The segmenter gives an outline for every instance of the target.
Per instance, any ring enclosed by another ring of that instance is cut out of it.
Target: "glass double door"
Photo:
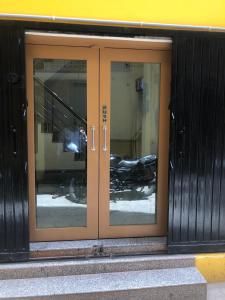
[[[35,241],[66,240],[148,236],[157,236],[166,234],[167,224],[167,198],[168,138],[169,134],[168,113],[170,69],[170,53],[166,51],[98,48],[34,45],[26,45],[27,64],[28,128],[29,202],[30,240]]]

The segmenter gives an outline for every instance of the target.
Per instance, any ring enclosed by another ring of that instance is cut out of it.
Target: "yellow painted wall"
[[[217,26],[225,27],[225,0],[0,0],[0,13],[32,14],[39,15],[59,16],[64,17],[85,18],[122,20],[164,23],[196,25]]]

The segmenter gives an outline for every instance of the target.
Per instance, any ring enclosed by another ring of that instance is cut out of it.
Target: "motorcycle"
[[[134,160],[126,160],[115,154],[110,154],[110,199],[113,201],[124,198],[128,198],[132,201],[132,196],[127,197],[127,192],[132,193],[134,200],[138,199],[142,199],[152,195],[152,194],[156,192],[156,180],[157,158],[154,154],[145,156]],[[73,177],[70,183],[69,190],[69,194],[68,199],[74,202],[81,203],[84,201],[86,193],[86,189],[85,185],[78,182],[76,185],[76,181]]]
[[[156,192],[156,176],[157,162],[157,158],[155,154],[145,156],[134,160],[127,160],[123,159],[119,156],[111,153],[110,158],[110,194],[117,194],[120,192],[136,192],[141,193],[145,196],[149,196]]]
[[[133,198],[151,196],[156,190],[156,170],[157,158],[155,154],[148,155],[140,158],[126,160],[115,154],[110,154],[110,200],[116,200],[121,197],[123,198],[127,192],[134,192],[129,197],[129,199]],[[78,154],[84,159],[81,153],[85,153],[84,149],[85,149],[87,141],[87,137],[83,128],[72,134],[73,140],[70,135],[64,135],[65,137],[70,136],[64,141],[66,151],[73,152],[77,155],[76,159],[78,158]],[[68,197],[71,201],[80,203],[86,201],[86,187],[85,180],[80,182],[82,176],[78,176],[78,178],[72,177],[70,181],[69,190],[69,195]],[[120,193],[125,191],[125,194]]]

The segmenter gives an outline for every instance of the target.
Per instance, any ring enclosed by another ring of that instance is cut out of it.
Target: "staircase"
[[[61,299],[114,300],[143,300],[201,300],[206,299],[206,283],[203,277],[194,266],[194,257],[189,255],[140,255],[138,256],[129,256],[110,258],[97,258],[49,261],[39,261],[23,263],[5,264],[0,264],[0,299],[34,299]]]
[[[39,77],[34,77],[35,87],[35,135],[36,175],[36,186],[38,194],[66,194],[72,177],[76,177],[76,183],[78,187],[86,185],[86,142],[87,123],[86,119],[82,116],[83,112],[76,112],[74,108],[70,105],[70,101],[61,98],[44,82]]]
[[[64,145],[64,152],[71,152],[76,153],[72,149],[68,149],[67,146],[71,137],[71,133],[77,132],[77,138],[79,138],[79,145],[76,146],[80,149],[84,148],[85,140],[86,136],[85,135],[87,124],[86,119],[81,116],[80,113],[76,112],[73,107],[66,104],[65,100],[61,99],[54,91],[49,88],[47,84],[42,81],[37,77],[34,76],[35,88],[40,91],[36,93],[35,100],[35,112],[36,132],[40,126],[41,133],[51,137],[51,143],[55,143]],[[75,158],[76,160],[80,158],[77,152]]]

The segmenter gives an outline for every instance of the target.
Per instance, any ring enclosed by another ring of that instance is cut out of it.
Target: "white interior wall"
[[[142,156],[152,154],[157,154],[158,148],[159,99],[160,73],[160,64],[138,64],[128,72],[114,71],[113,74],[111,84],[111,141],[117,141],[117,149],[119,149],[119,143],[121,143],[121,154],[122,154],[126,151],[123,147],[133,147],[133,156]],[[143,93],[138,93],[136,90],[136,80],[142,76],[144,79],[144,89]],[[130,141],[130,144],[122,144],[125,141]],[[127,148],[127,154],[131,153]]]
[[[136,132],[138,124],[138,108],[140,104],[139,101],[139,95],[136,91],[136,79],[142,75],[143,69],[141,66],[138,66],[134,68],[133,67],[131,72],[122,72],[120,71],[116,72],[114,71],[112,76],[111,85],[111,140],[131,140]]]
[[[142,155],[157,154],[158,150],[158,135],[159,113],[159,108],[160,96],[159,92],[160,82],[160,64],[144,64],[144,87],[142,113],[142,136],[145,138],[142,138]]]

